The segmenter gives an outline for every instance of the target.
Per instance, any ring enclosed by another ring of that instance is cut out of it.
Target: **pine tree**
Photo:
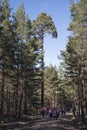
[[[10,5],[8,0],[2,0],[0,1],[1,9],[1,15],[0,13],[1,18],[0,21],[1,33],[0,38],[1,36],[0,41],[1,39],[0,44],[0,59],[1,75],[0,73],[1,77],[0,76],[1,80],[1,102],[0,100],[1,104],[1,114],[3,117],[5,109],[6,106],[4,105],[6,101],[4,97],[5,97],[8,99],[6,100],[10,100],[6,97],[6,92],[8,96],[8,93],[9,87],[6,87],[9,85],[6,83],[10,82],[11,65],[11,64],[13,60],[13,40],[11,39],[13,35],[12,28],[12,23],[10,17],[11,19],[11,10]],[[8,106],[9,106],[10,103],[9,101],[9,104],[5,104]]]
[[[41,106],[44,106],[44,38],[46,34],[50,34],[53,36],[51,37],[57,38],[57,33],[56,28],[51,17],[52,16],[50,16],[45,13],[41,13],[36,19],[34,22],[34,30],[37,35],[38,38],[40,43],[41,43],[41,55],[42,53],[41,62],[42,76],[41,92]]]
[[[86,26],[87,21],[86,17],[87,7],[87,2],[84,0],[77,3],[73,3],[70,9],[71,13],[72,23],[71,21],[69,28],[68,28],[71,32],[72,30],[72,34],[69,38],[69,41],[66,47],[66,51],[62,53],[63,56],[66,64],[67,66],[67,72],[68,72],[67,76],[72,77],[72,79],[71,77],[74,87],[75,91],[76,91],[74,103],[79,105],[78,106],[79,110],[76,111],[80,111],[78,112],[79,114],[81,109],[82,116],[82,120],[84,123],[85,119],[84,117],[85,113],[84,104],[86,103],[84,99],[86,99],[86,80],[85,80],[87,64],[86,61],[87,60],[86,58],[87,52],[86,37],[87,39],[86,34],[87,31]],[[81,99],[80,97],[81,94]]]

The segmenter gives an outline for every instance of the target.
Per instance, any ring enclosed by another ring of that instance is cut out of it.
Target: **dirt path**
[[[5,124],[0,125],[0,130],[87,130],[87,125],[84,125],[79,121],[74,118],[71,117],[73,116],[68,115],[66,116],[62,118],[63,117],[58,118],[58,120],[53,120],[45,119],[43,120],[41,119],[42,118],[29,120],[23,121],[24,120],[15,122],[11,123]]]

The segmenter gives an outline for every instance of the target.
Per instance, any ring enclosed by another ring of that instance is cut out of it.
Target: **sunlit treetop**
[[[52,16],[50,16],[45,13],[41,13],[36,19],[34,22],[34,29],[37,30],[38,33],[43,33],[44,34],[49,33],[47,34],[52,34],[52,37],[57,38],[57,31],[53,21],[51,17]]]

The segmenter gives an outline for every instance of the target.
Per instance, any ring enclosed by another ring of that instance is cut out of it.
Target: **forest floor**
[[[66,116],[62,117],[60,117],[56,120],[52,119],[54,120],[50,120],[46,118],[42,120],[42,118],[40,117],[33,116],[26,119],[23,118],[23,119],[12,122],[5,123],[1,123],[0,126],[0,130],[87,130],[87,122],[84,124],[82,123],[80,118],[75,118],[71,115],[67,114]]]

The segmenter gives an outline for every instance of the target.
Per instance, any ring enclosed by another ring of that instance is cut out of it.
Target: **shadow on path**
[[[85,123],[85,125],[83,124],[78,120],[74,118],[70,115],[68,115],[66,116],[62,118],[63,117],[58,118],[58,120],[48,120],[46,119],[42,120],[41,118],[37,119],[36,118],[29,120],[31,119],[27,120],[29,119],[26,120],[23,120],[15,122],[3,124],[0,125],[0,130],[87,130],[87,126]]]

